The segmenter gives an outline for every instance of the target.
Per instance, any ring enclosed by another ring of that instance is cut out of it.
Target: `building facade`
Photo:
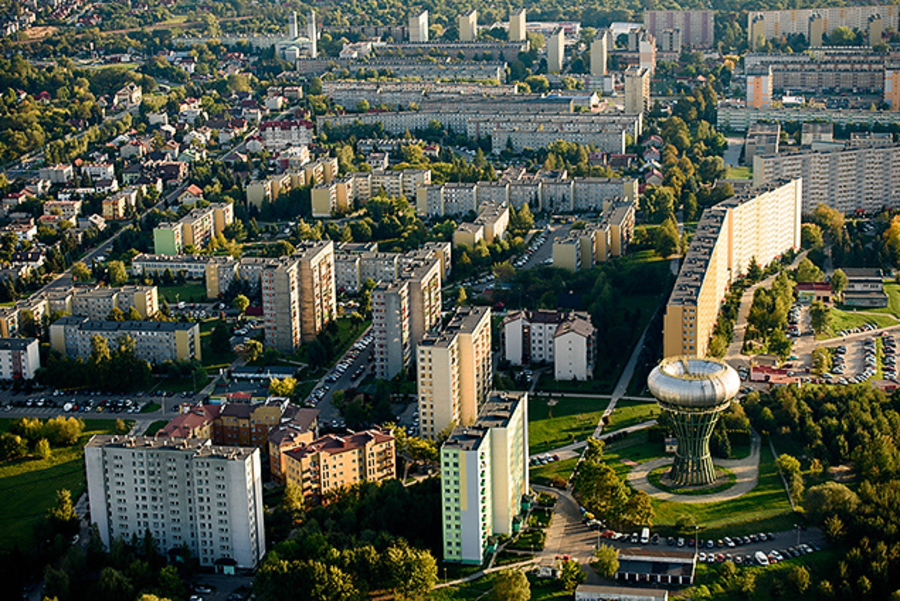
[[[32,380],[37,369],[41,367],[38,338],[0,338],[0,380]]]
[[[135,355],[140,359],[156,364],[172,361],[187,361],[202,358],[199,324],[195,323],[179,322],[127,321],[123,322],[91,320],[85,317],[67,316],[59,319],[50,325],[49,332],[51,349],[73,358],[89,359],[92,351],[92,338],[96,335],[106,339],[110,349],[117,348],[120,338],[129,337],[135,342]]]

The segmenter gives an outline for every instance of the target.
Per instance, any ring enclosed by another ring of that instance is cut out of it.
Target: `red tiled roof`
[[[181,414],[172,419],[164,428],[157,432],[156,437],[190,437],[193,430],[209,425],[217,418],[222,407],[218,405],[197,405],[191,407],[189,411]]]

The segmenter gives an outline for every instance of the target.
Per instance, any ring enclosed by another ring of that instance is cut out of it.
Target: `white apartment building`
[[[848,214],[858,211],[875,212],[885,207],[894,208],[900,206],[900,145],[855,148],[827,151],[803,151],[753,157],[753,182],[756,186],[781,180],[802,178],[802,214],[811,214],[819,204],[824,204],[843,213]]]
[[[91,520],[98,528],[101,540],[108,549],[115,539],[129,540],[149,530],[163,553],[173,549],[186,548],[203,566],[228,565],[244,569],[254,569],[266,551],[263,511],[260,452],[254,448],[212,446],[210,439],[179,439],[96,435],[88,442],[84,450]]]
[[[269,121],[261,123],[259,127],[259,133],[266,148],[270,150],[279,151],[291,146],[308,146],[313,140],[313,123],[308,121],[283,120],[281,121]]]
[[[39,341],[35,338],[0,338],[0,380],[29,380],[33,379],[35,372],[40,366]]]
[[[429,15],[427,10],[410,15],[408,22],[409,42],[414,43],[424,43],[429,41]]]
[[[457,426],[441,448],[441,503],[444,561],[477,564],[482,562],[494,536],[512,534],[523,512],[523,505],[529,490],[528,461],[528,425],[527,412],[528,396],[526,392],[498,392],[494,391],[482,407],[474,424]]]
[[[421,436],[433,439],[452,423],[465,425],[472,424],[492,385],[491,340],[491,310],[487,307],[460,307],[441,333],[427,334],[417,346],[417,388]]]
[[[555,377],[559,379],[590,379],[593,373],[596,355],[597,333],[587,313],[538,310],[511,311],[503,321],[505,358],[513,365],[525,365],[544,362],[553,364]]]

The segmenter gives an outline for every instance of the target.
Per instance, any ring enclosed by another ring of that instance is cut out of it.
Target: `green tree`
[[[121,286],[127,281],[128,277],[126,269],[122,261],[114,260],[107,263],[107,271],[109,283],[112,286]]]
[[[600,546],[594,554],[591,565],[600,576],[609,579],[613,579],[619,568],[618,550],[606,544]]]
[[[281,507],[291,518],[292,523],[298,522],[305,508],[305,502],[301,488],[294,480],[288,480],[283,493],[282,498]]]
[[[526,576],[520,570],[508,569],[502,571],[495,576],[490,595],[491,601],[529,601],[531,597],[530,584]]]
[[[801,246],[805,249],[811,249],[823,246],[823,236],[821,227],[815,224],[810,223],[806,223],[801,226]]]
[[[500,263],[495,263],[492,269],[492,272],[497,281],[505,283],[511,282],[515,278],[516,270],[508,260]]]
[[[822,522],[827,516],[852,516],[856,511],[860,501],[856,493],[845,485],[840,483],[830,481],[825,483],[811,487],[804,496],[803,505],[805,511],[815,522]]]
[[[244,346],[244,355],[248,362],[253,362],[263,353],[263,347],[262,343],[254,339],[245,341]]]
[[[787,575],[787,580],[795,592],[803,595],[808,590],[811,583],[811,580],[809,572],[805,567],[797,565],[791,568]]]
[[[783,362],[789,357],[793,350],[793,344],[782,329],[775,329],[769,337],[768,344],[768,348],[769,352],[775,355]]]
[[[560,570],[559,580],[566,591],[572,592],[586,579],[586,575],[577,561],[573,560],[569,560],[562,563]]]
[[[61,489],[56,491],[56,503],[48,511],[48,518],[56,530],[64,532],[68,532],[77,528],[78,517],[75,512],[73,503],[71,493],[68,489]]]
[[[826,349],[822,347],[816,347],[812,353],[812,368],[814,373],[821,375],[830,371],[832,367],[832,360],[831,353]]]
[[[231,349],[230,342],[231,334],[228,326],[225,322],[220,320],[214,327],[210,335],[210,346],[213,351],[217,353],[228,353]]]
[[[232,303],[233,307],[236,308],[242,315],[246,310],[250,304],[249,298],[242,294],[238,294],[234,299]]]
[[[467,295],[464,287],[459,285],[458,290],[456,305],[458,308],[467,304]]]
[[[78,261],[72,265],[72,272],[73,278],[77,281],[84,282],[88,282],[92,280],[92,274],[89,268],[82,262]]]
[[[0,434],[0,460],[5,461],[21,458],[27,453],[28,449],[26,440],[22,436],[8,432]]]
[[[437,581],[437,564],[433,556],[427,551],[410,547],[404,541],[391,545],[384,554],[384,564],[389,587],[397,598],[405,600],[424,599]]]
[[[51,458],[51,449],[49,441],[45,438],[41,438],[35,445],[35,454],[38,458],[43,460]]]
[[[669,216],[657,230],[655,246],[655,252],[661,257],[666,258],[677,252],[679,244],[679,237],[676,223],[673,216]]]
[[[820,300],[816,300],[811,305],[809,310],[811,323],[813,330],[817,333],[821,333],[827,330],[830,324],[832,316],[830,307],[826,305]]]
[[[804,258],[799,264],[795,273],[795,278],[798,283],[808,283],[819,282],[824,279],[824,275],[820,269],[807,258]]]
[[[133,593],[133,588],[130,579],[122,573],[111,567],[106,567],[100,573],[99,579],[96,585],[97,594],[94,598],[103,601],[123,601],[132,597]]]
[[[831,287],[835,295],[840,299],[842,298],[842,294],[848,284],[848,279],[845,273],[842,269],[838,268],[833,273],[830,280]]]
[[[295,378],[291,377],[286,377],[282,379],[274,378],[270,381],[269,390],[269,395],[280,397],[292,397],[295,391],[297,382]]]

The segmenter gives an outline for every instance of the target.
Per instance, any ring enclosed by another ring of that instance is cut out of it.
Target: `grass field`
[[[581,398],[577,397],[557,399],[558,403],[550,408],[547,403],[550,397],[530,395],[529,400],[529,452],[533,454],[548,451],[578,440],[583,440],[593,432],[608,403],[607,399]]]
[[[726,179],[752,179],[752,169],[748,166],[734,167],[726,166]]]
[[[143,434],[145,436],[153,436],[168,424],[168,420],[158,420],[151,423],[147,428]]]
[[[566,481],[570,478],[578,462],[578,456],[565,460],[553,462],[545,465],[530,467],[530,479],[532,483],[548,486],[557,478],[561,478]]]
[[[192,303],[193,302],[206,302],[206,288],[204,282],[186,282],[184,285],[160,286],[158,291],[161,298],[165,298],[170,305],[180,302]]]
[[[27,546],[31,543],[34,527],[54,503],[56,491],[63,488],[71,490],[73,501],[81,495],[85,487],[85,479],[82,447],[95,434],[111,434],[115,432],[116,420],[85,420],[85,430],[78,443],[72,447],[54,448],[50,459],[40,460],[27,458],[0,464],[0,529],[4,533],[0,540],[0,548],[10,548]],[[6,431],[12,419],[0,419],[0,431]]]
[[[494,573],[483,578],[459,586],[449,587],[432,591],[428,599],[432,601],[464,601],[487,600],[493,585]],[[529,581],[531,585],[531,601],[546,601],[568,599],[572,599],[572,594],[566,592],[556,580],[537,581],[534,577],[529,576]]]
[[[892,315],[900,319],[900,284],[890,281],[885,281],[884,286],[884,292],[888,295],[889,303],[888,307],[869,309],[867,310],[874,313],[882,313]]]
[[[656,402],[646,402],[624,400],[617,402],[615,409],[609,417],[609,424],[604,428],[604,432],[610,432],[614,431],[650,420],[658,418],[661,412],[660,408]]]
[[[858,327],[867,323],[873,323],[880,328],[897,325],[898,320],[891,315],[880,313],[872,313],[867,310],[864,312],[857,312],[833,308],[831,312],[832,317],[830,327],[825,330],[825,332],[816,335],[816,339],[819,340],[838,337],[841,330]]]

